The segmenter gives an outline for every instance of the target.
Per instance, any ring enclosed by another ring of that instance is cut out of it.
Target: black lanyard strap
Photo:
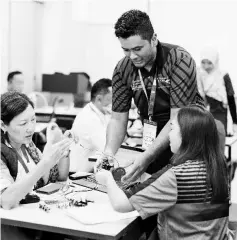
[[[156,93],[156,78],[157,74],[154,74],[156,75],[152,77],[152,87],[150,95],[150,99],[148,99],[147,91],[146,90],[142,75],[140,69],[138,69],[138,71],[142,87],[147,99],[148,103],[148,113],[149,119],[151,122],[154,110],[155,101]]]

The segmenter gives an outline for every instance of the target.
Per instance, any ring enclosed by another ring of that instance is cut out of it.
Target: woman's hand
[[[71,139],[76,143],[80,142],[79,141],[78,137],[76,136],[72,130],[66,130],[63,136],[65,137],[63,138],[67,138]]]
[[[47,128],[46,133],[47,144],[54,144],[62,140],[63,139],[63,135],[62,131],[59,127],[55,122],[50,122]]]
[[[66,158],[68,157],[69,153],[69,149],[73,141],[73,140],[66,138],[61,141],[57,143],[53,144],[49,147],[45,148],[42,159],[43,160],[50,164],[50,168],[52,167],[60,161],[61,159]]]
[[[111,172],[107,170],[102,169],[99,171],[97,171],[95,175],[97,182],[103,185],[107,186],[108,181],[112,178],[113,179],[112,173]]]

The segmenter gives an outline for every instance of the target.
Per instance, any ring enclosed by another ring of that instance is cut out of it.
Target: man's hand
[[[122,181],[125,182],[133,182],[137,180],[145,171],[150,163],[146,157],[145,158],[144,154],[140,154],[133,162],[131,166],[126,171],[126,175],[122,177]]]

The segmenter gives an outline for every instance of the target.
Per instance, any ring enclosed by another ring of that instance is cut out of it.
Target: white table
[[[62,107],[57,106],[59,107],[55,107],[55,114],[63,115],[76,116],[82,109],[83,108],[67,107],[64,106]],[[46,106],[48,107],[36,108],[35,110],[36,114],[51,114],[53,111],[53,107],[51,106]]]
[[[135,217],[129,219],[125,219],[114,222],[97,224],[93,225],[87,225],[83,224],[64,214],[62,210],[53,211],[48,213],[39,208],[39,203],[32,204],[20,205],[19,207],[9,210],[0,209],[1,223],[2,224],[21,227],[33,229],[58,233],[72,236],[89,238],[92,239],[106,239],[110,240],[125,239],[138,239],[141,234],[139,225],[140,219]],[[88,198],[98,203],[105,203],[109,203],[108,195],[97,191],[88,192]]]

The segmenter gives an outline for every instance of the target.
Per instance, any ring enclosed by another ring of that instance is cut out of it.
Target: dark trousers
[[[222,122],[224,126],[226,134],[227,134],[227,108],[225,108],[223,107],[223,103],[214,99],[210,97],[206,96],[207,101],[210,106],[210,111],[215,119],[216,119]]]

